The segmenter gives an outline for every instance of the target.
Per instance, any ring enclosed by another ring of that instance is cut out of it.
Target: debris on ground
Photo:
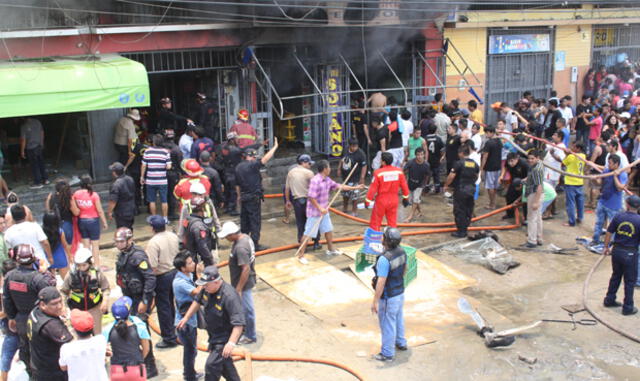
[[[518,354],[518,359],[530,365],[533,365],[538,362],[536,357],[527,357],[520,354]]]
[[[537,247],[533,248],[521,247],[514,247],[513,250],[525,251],[529,251],[547,253],[562,255],[576,255],[579,247],[563,248],[559,247],[553,244],[550,244],[546,247]]]
[[[452,254],[474,264],[482,265],[500,274],[505,274],[507,271],[520,265],[504,247],[490,237],[487,237],[474,241],[458,243],[446,246],[440,250],[446,253]]]

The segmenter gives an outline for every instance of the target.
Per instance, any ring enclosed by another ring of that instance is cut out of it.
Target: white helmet
[[[92,252],[91,250],[87,248],[82,247],[78,249],[77,250],[75,254],[74,259],[75,264],[80,264],[85,263],[90,259],[92,258]]]
[[[199,194],[203,195],[206,194],[206,190],[204,185],[200,182],[199,181],[191,184],[190,189],[190,193]]]

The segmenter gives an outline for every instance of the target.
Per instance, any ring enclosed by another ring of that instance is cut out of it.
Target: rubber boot
[[[149,379],[158,376],[158,369],[157,369],[155,357],[153,351],[153,345],[151,345],[149,354],[144,359],[146,370],[147,375],[147,379]]]

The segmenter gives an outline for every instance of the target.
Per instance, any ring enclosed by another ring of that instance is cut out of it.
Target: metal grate
[[[626,54],[631,62],[640,60],[640,43],[637,38],[640,33],[640,24],[631,24],[629,25],[594,25],[592,36],[592,63],[593,67],[604,65],[610,67],[615,65],[619,54]]]
[[[120,55],[139,62],[143,64],[149,74],[160,73],[183,72],[217,69],[230,69],[238,67],[235,61],[235,50],[200,50],[160,51],[133,53],[123,53]]]

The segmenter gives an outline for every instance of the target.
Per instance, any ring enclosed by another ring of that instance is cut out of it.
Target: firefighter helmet
[[[247,121],[249,120],[249,115],[250,117],[249,111],[245,109],[240,109],[242,110],[239,110],[237,115],[240,120]]]
[[[202,174],[204,170],[203,169],[197,161],[198,160],[192,159],[185,159],[187,160],[183,160],[182,165],[181,165],[184,172],[190,177],[196,177]]]

